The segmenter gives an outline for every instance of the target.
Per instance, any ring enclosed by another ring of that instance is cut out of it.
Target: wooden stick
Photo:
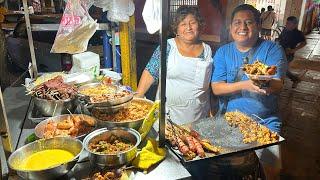
[[[72,114],[74,113],[70,113],[72,112],[68,109],[67,110],[74,119],[76,117]]]

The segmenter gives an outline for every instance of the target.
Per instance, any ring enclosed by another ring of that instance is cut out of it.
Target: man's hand
[[[248,81],[241,81],[242,89],[244,90],[248,90],[248,91],[264,95],[267,95],[267,91],[265,89],[261,89],[260,87],[255,84],[257,83],[251,80],[246,80]]]

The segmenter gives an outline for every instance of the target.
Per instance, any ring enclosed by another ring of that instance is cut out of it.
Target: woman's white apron
[[[170,117],[175,123],[179,124],[183,124],[192,122],[208,116],[210,108],[210,81],[211,77],[212,65],[211,48],[207,45],[203,43],[204,49],[204,59],[189,57],[185,57],[180,54],[175,43],[174,39],[169,39],[168,42],[171,47],[168,57],[166,84],[166,95],[167,99],[166,104],[166,112],[169,112]],[[158,98],[159,97],[159,93],[157,93]]]

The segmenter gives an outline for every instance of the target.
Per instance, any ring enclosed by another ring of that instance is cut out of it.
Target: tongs
[[[172,126],[173,132],[176,136],[175,128],[173,127],[175,127],[187,134],[197,139],[199,139],[200,135],[198,132],[192,130],[190,131],[186,130],[188,129],[183,128],[177,124],[172,121],[170,117],[169,112],[167,114],[168,119],[167,117],[167,120],[170,124]]]

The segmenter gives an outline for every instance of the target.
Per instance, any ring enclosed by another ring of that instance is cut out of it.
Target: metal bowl
[[[110,127],[108,128],[117,127],[123,127],[132,128],[136,130],[138,130],[142,124],[145,117],[142,118],[134,120],[124,120],[120,122],[116,121],[107,121],[101,120],[98,118],[96,118],[98,126],[99,127]],[[153,106],[154,102],[150,100],[142,98],[135,98],[130,102],[135,101],[137,101],[143,103],[149,104],[151,108]]]
[[[77,162],[81,152],[83,151],[83,146],[80,140],[68,137],[57,137],[49,139],[43,140],[39,140],[26,145],[18,149],[9,156],[8,163],[9,167],[17,172],[18,175],[24,179],[56,179],[68,173],[74,166]],[[75,156],[71,161],[52,167],[42,170],[29,171],[16,168],[25,158],[37,152],[44,150],[48,150],[49,149],[62,149],[70,152],[74,154]]]
[[[92,105],[83,105],[82,103],[81,108],[82,108],[86,111],[91,112],[94,110],[98,110],[105,113],[115,113],[129,106],[131,101],[130,101],[123,103],[123,104],[111,106],[95,106],[91,104]]]
[[[141,137],[139,133],[135,130],[130,128],[119,127],[115,127],[110,129],[104,128],[94,131],[85,137],[84,142],[83,140],[84,147],[89,153],[89,159],[92,165],[95,166],[102,168],[107,167],[119,167],[129,163],[130,162],[136,157],[137,151],[137,146],[139,145],[141,141]],[[134,145],[131,149],[119,153],[113,154],[100,154],[93,152],[89,149],[89,145],[91,142],[95,142],[100,140],[104,140],[108,139],[111,135],[116,135],[129,141]]]
[[[37,125],[34,130],[35,134],[38,138],[44,138],[45,128],[48,122],[52,121],[55,122],[59,122],[64,120],[68,118],[68,117],[75,116],[80,116],[84,118],[89,118],[95,122],[95,124],[88,133],[81,134],[75,137],[76,138],[81,140],[89,133],[96,128],[97,124],[97,122],[95,118],[84,114],[75,114],[69,115],[71,114],[64,114],[66,115],[62,115],[49,118],[43,121],[38,124]]]
[[[122,104],[132,100],[133,96],[133,93],[128,91],[127,91],[129,94],[123,97],[112,100],[108,100],[99,102],[91,102],[90,100],[90,96],[85,95],[81,93],[81,91],[86,89],[89,88],[97,87],[103,85],[100,83],[89,83],[79,87],[78,90],[79,94],[78,92],[79,99],[90,105],[92,105],[95,107],[99,107],[114,106]],[[117,89],[121,89],[121,87],[115,85],[109,84],[105,84],[105,86],[109,86],[117,90]]]
[[[33,100],[36,108],[40,111],[42,115],[47,116],[54,116],[64,114],[70,113],[67,111],[74,112],[77,106],[76,99],[77,101],[76,97],[72,98],[73,99],[61,100],[52,100],[42,99],[37,97],[33,97]]]

